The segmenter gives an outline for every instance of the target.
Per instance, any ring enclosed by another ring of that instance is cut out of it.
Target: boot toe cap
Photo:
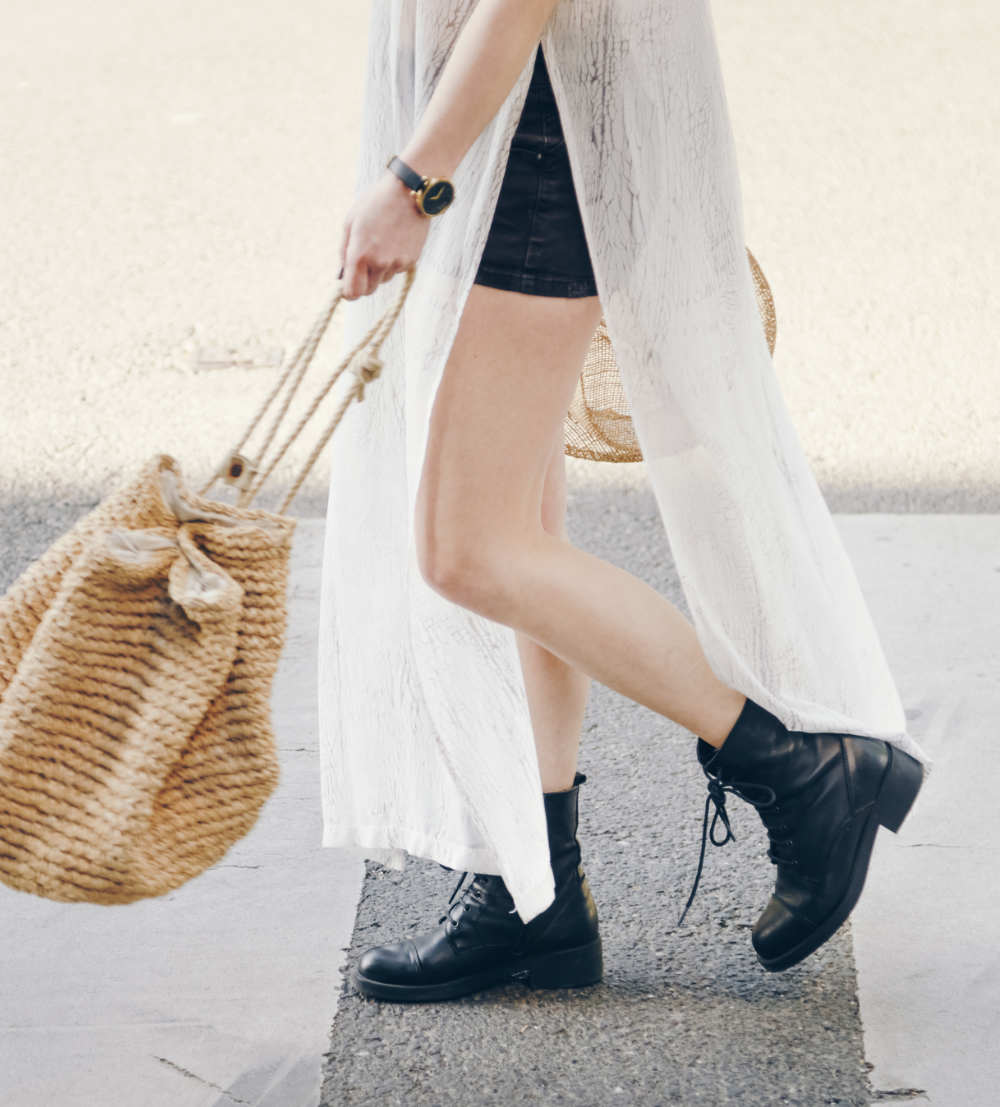
[[[807,939],[815,929],[815,925],[792,911],[778,897],[772,897],[767,906],[755,924],[752,933],[752,944],[760,960],[766,964],[783,958],[792,950]]]
[[[411,939],[403,939],[383,946],[373,947],[364,952],[357,963],[357,973],[364,978],[385,983],[406,983],[413,980],[421,968],[420,961],[415,945]]]

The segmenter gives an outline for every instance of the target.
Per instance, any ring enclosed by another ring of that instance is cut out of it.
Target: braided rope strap
[[[341,375],[349,369],[356,379],[336,408],[328,425],[278,509],[278,513],[285,512],[332,435],[348,407],[354,400],[363,401],[366,385],[380,375],[383,364],[378,352],[402,309],[415,277],[415,265],[403,271],[404,281],[398,298],[361,340],[343,358],[314,398],[308,409],[262,473],[263,458],[269,448],[326,330],[337,304],[341,301],[343,285],[339,285],[327,307],[322,312],[238,442],[226,455],[222,463],[211,478],[198,492],[203,496],[217,479],[222,479],[239,489],[238,506],[247,506],[257,497],[262,487]],[[291,380],[291,386],[256,459],[251,460],[243,451],[245,444],[284,385]]]

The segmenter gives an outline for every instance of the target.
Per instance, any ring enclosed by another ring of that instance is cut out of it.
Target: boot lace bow
[[[677,926],[681,926],[695,897],[702,873],[707,840],[716,846],[723,846],[736,837],[732,829],[726,806],[726,792],[734,794],[757,808],[770,808],[775,812],[776,793],[769,786],[755,782],[723,782],[720,777],[702,766],[707,779],[708,792],[705,802],[699,859],[693,886]],[[726,836],[720,839],[716,837],[716,826],[720,820],[725,828]],[[769,847],[768,855],[773,863],[791,859],[779,858]],[[771,838],[772,846],[783,842],[790,845],[790,840],[779,840]],[[714,804],[715,811],[709,826],[709,808]],[[769,831],[786,828],[769,825]]]

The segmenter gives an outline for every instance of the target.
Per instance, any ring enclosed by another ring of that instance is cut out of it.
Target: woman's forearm
[[[422,175],[433,177],[451,177],[468,150],[494,116],[537,46],[544,28],[558,0],[479,0],[458,35],[435,86],[434,91],[410,139],[398,155]]]

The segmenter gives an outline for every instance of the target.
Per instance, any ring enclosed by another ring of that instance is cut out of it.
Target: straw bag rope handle
[[[198,493],[203,496],[219,478],[241,489],[236,506],[246,506],[253,501],[272,472],[345,369],[351,366],[356,378],[335,411],[328,426],[278,510],[282,515],[294,498],[351,403],[363,400],[365,385],[379,375],[383,364],[377,353],[401,311],[415,277],[415,265],[403,270],[404,283],[399,297],[364,337],[340,362],[267,468],[254,484],[266,453],[325,332],[336,307],[342,298],[343,284],[339,284],[331,301],[318,318],[236,446],[227,454],[224,462]],[[298,372],[256,459],[252,461],[240,451],[300,361]]]

